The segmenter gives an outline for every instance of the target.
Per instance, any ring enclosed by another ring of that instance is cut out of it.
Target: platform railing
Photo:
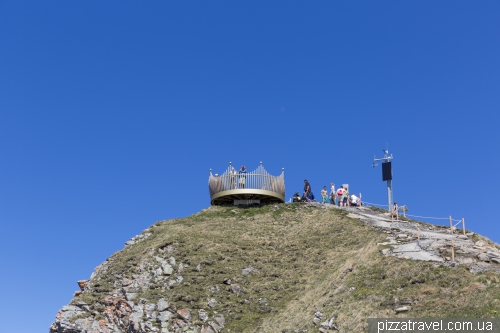
[[[284,169],[282,169],[282,173],[278,176],[274,176],[268,173],[264,168],[261,163],[257,169],[253,171],[245,173],[241,173],[233,168],[231,164],[223,174],[216,176],[212,174],[212,170],[210,170],[209,183],[209,189],[211,198],[216,194],[225,191],[243,189],[251,189],[272,191],[279,194],[284,197],[285,195],[284,173]]]

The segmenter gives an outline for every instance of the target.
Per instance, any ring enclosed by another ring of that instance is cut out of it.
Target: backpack
[[[337,194],[338,196],[342,196],[343,194],[343,193],[342,189],[338,189]]]

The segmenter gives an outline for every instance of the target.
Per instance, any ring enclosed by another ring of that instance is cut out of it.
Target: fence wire
[[[404,214],[404,216],[408,216],[412,217],[428,219],[443,220],[450,220],[450,218],[448,217],[435,217],[421,216],[408,214]],[[384,207],[388,207],[388,205],[384,205],[376,204],[364,201],[362,201],[363,205],[367,204],[373,206]],[[455,226],[462,222],[462,221],[460,218],[459,220],[451,219],[451,221],[456,222],[458,222],[453,226]]]

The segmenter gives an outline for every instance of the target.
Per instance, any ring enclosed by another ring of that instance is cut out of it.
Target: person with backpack
[[[343,206],[343,186],[341,186],[337,191],[337,198],[338,206],[341,207]]]
[[[305,198],[305,200],[303,201],[310,202],[315,201],[315,198],[313,193],[312,192],[311,186],[307,180],[306,178],[304,181],[304,187],[303,198]]]

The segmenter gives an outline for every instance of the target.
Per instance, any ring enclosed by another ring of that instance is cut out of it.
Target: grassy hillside
[[[182,281],[169,285],[165,282],[153,282],[137,291],[137,298],[151,303],[163,298],[169,302],[171,311],[188,307],[193,313],[192,326],[199,327],[205,323],[198,319],[196,309],[203,309],[211,315],[224,314],[226,321],[223,332],[318,332],[318,326],[313,323],[315,313],[322,312],[321,322],[334,318],[333,323],[342,332],[366,332],[367,318],[380,317],[480,317],[491,318],[500,316],[500,276],[492,271],[473,275],[465,264],[452,268],[429,263],[383,256],[377,243],[383,242],[388,234],[347,217],[346,211],[306,206],[299,203],[255,208],[212,207],[186,218],[158,222],[143,233],[151,236],[112,255],[82,294],[74,299],[72,303],[84,302],[90,305],[90,315],[97,319],[107,320],[104,311],[106,305],[105,296],[116,293],[125,279],[136,280],[141,273],[154,271],[158,265],[155,256],[164,258],[175,257],[174,272],[170,278],[181,276]],[[410,311],[395,314],[394,307],[409,305]],[[207,305],[207,300],[214,298],[218,304],[212,308]],[[248,275],[242,275],[242,268],[255,267]]]

